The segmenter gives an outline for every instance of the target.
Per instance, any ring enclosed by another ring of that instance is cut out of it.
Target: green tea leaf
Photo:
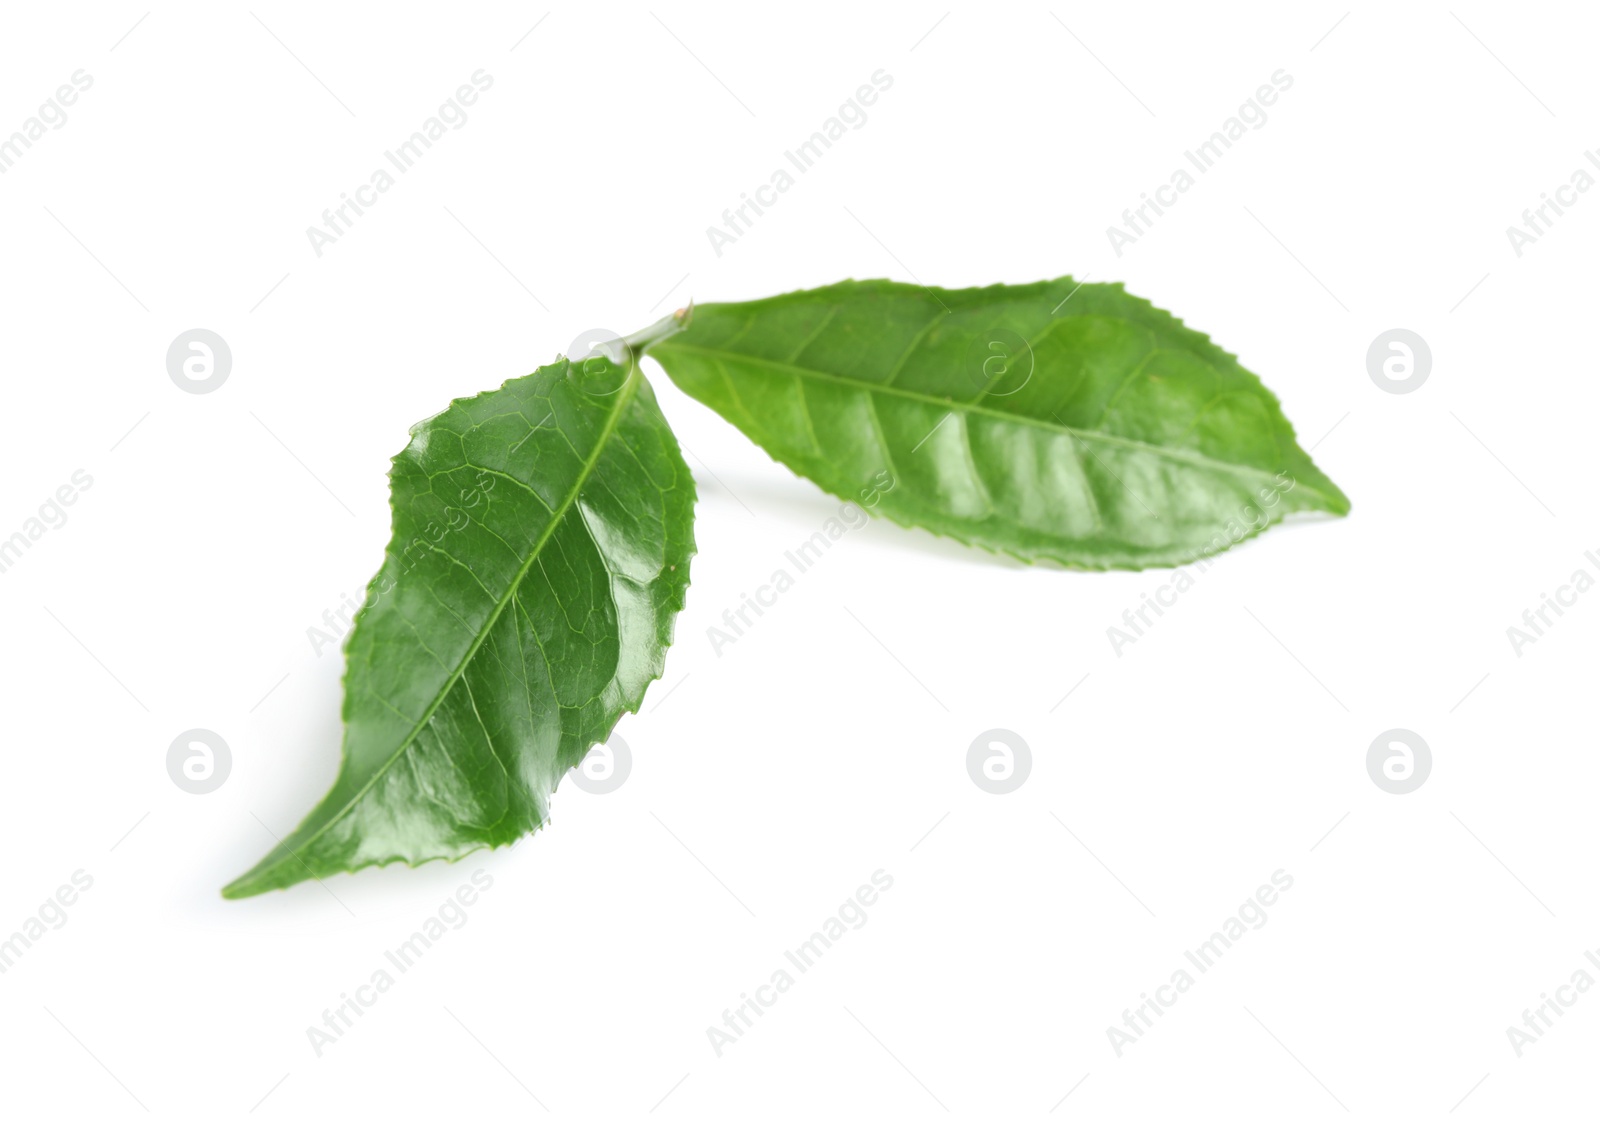
[[[394,534],[346,645],[343,762],[334,788],[295,831],[222,893],[234,899],[369,865],[457,858],[474,850],[511,843],[546,822],[550,793],[593,744],[606,738],[623,712],[637,710],[648,684],[660,675],[677,612],[683,607],[692,552],[693,481],[649,386],[633,362],[626,370],[598,356],[576,365],[562,359],[500,389],[463,400],[416,426],[390,472]]]
[[[649,344],[649,350],[682,390],[719,412],[781,463],[846,500],[873,495],[877,509],[897,521],[1022,558],[1096,569],[1175,565],[1217,552],[1296,511],[1348,512],[1349,501],[1298,446],[1276,398],[1229,354],[1173,317],[1116,286],[1061,279],[1028,285],[947,291],[885,281],[848,282],[756,301],[698,306],[684,330]]]

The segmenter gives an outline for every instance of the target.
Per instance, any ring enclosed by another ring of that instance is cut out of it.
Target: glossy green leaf
[[[947,291],[885,281],[848,282],[756,301],[698,306],[686,328],[648,347],[680,388],[720,413],[781,463],[846,500],[873,494],[877,510],[898,521],[1021,558],[1095,569],[1175,565],[1221,550],[1296,511],[1347,512],[1349,501],[1299,447],[1275,397],[1232,356],[1169,314],[1115,286],[1062,279],[1028,285]]]
[[[335,786],[302,824],[223,894],[234,899],[369,865],[457,858],[477,849],[508,844],[544,824],[555,785],[626,712],[637,710],[648,684],[659,676],[688,583],[694,495],[693,479],[636,363],[626,370],[598,357],[577,366],[563,359],[491,392],[461,400],[417,426],[390,471],[394,534],[346,645],[343,760]]]

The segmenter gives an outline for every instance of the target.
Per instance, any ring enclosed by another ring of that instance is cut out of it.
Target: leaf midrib
[[[668,340],[650,349],[651,354],[674,351],[699,355],[724,361],[744,362],[793,374],[799,377],[844,386],[855,390],[884,394],[939,407],[948,411],[981,414],[1008,422],[1036,427],[1064,434],[1079,440],[1138,450],[1163,458],[1236,474],[1251,474],[1271,479],[1276,475],[1270,470],[1222,461],[1187,450],[1170,449],[1146,442],[997,410],[974,403],[965,403],[898,387],[857,380],[777,360],[697,345],[682,344]]]
[[[552,515],[547,527],[535,544],[457,666],[435,695],[427,710],[389,758],[368,779],[350,800],[313,832],[299,847],[304,848],[315,842],[333,825],[342,820],[402,756],[406,753],[470,664],[505,609],[514,599],[521,583],[540,556],[543,549],[579,496],[594,470],[641,378],[640,370],[636,364],[623,387],[619,388],[616,407],[607,418],[593,450],[584,463],[572,488]],[[299,848],[289,848],[290,855],[296,855]]]

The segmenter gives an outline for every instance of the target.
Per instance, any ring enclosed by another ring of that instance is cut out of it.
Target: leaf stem
[[[635,354],[647,351],[651,346],[676,334],[687,326],[693,314],[693,306],[692,302],[686,307],[678,310],[649,326],[624,337],[623,342],[630,352]]]

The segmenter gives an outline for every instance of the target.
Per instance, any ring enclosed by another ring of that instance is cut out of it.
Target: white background
[[[94,885],[0,980],[0,1113],[12,1120],[636,1119],[1083,1120],[1570,1120],[1592,1102],[1600,997],[1585,995],[1519,1059],[1505,1033],[1600,946],[1593,690],[1600,594],[1589,594],[1518,657],[1505,632],[1600,547],[1589,502],[1596,392],[1591,326],[1600,193],[1590,193],[1518,258],[1505,230],[1581,166],[1595,133],[1591,15],[1576,5],[1030,5],[508,6],[413,10],[264,1],[264,6],[15,5],[4,15],[0,134],[17,128],[80,67],[94,85],[0,180],[5,392],[0,538],[82,468],[95,483],[0,581],[7,763],[0,793],[0,938],[82,868]],[[648,367],[700,485],[694,579],[664,679],[619,727],[635,767],[615,794],[557,793],[553,825],[513,851],[348,876],[231,904],[216,893],[309,811],[337,769],[340,656],[313,653],[306,631],[376,570],[388,529],[385,470],[415,420],[548,361],[586,328],[636,329],[684,302],[749,298],[861,276],[962,286],[1066,275],[1124,282],[1233,350],[1278,393],[1305,446],[1354,501],[1349,518],[1301,521],[1228,552],[1139,643],[1115,655],[1105,630],[1172,575],[1029,570],[883,523],[850,534],[738,643],[715,656],[705,632],[837,509]],[[319,258],[304,233],[480,67],[495,79],[468,117]],[[1105,232],[1280,68],[1294,86],[1150,233],[1116,257]],[[880,68],[894,87],[742,240],[715,255],[705,232]],[[717,1057],[705,1034],[880,867],[895,886],[742,1040]],[[455,929],[318,1058],[306,1033],[477,869],[495,882]],[[1280,867],[1294,888],[1121,1058],[1106,1034]],[[1014,794],[993,797],[967,777],[968,744],[990,727],[1014,730],[1032,746],[1033,772]],[[216,393],[184,394],[166,374],[168,343],[197,326],[228,340],[234,367]],[[1434,370],[1418,392],[1393,396],[1368,378],[1367,346],[1394,326],[1425,336]],[[217,792],[194,797],[168,779],[168,743],[195,726],[227,739],[233,772]],[[1394,797],[1367,776],[1368,744],[1398,726],[1428,741],[1433,772],[1417,792]]]

